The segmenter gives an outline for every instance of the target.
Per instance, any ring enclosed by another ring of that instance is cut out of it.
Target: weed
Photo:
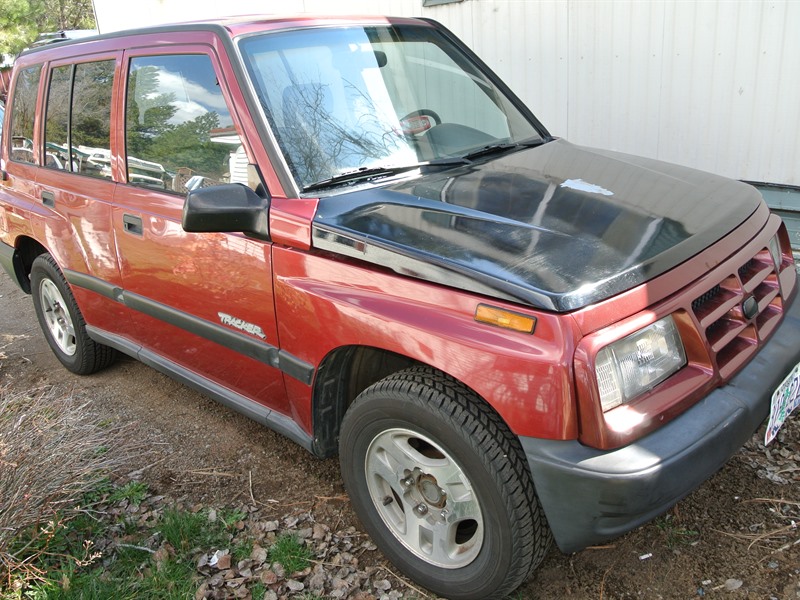
[[[691,544],[699,534],[698,531],[686,528],[676,523],[670,514],[660,518],[655,521],[656,527],[662,531],[666,538],[665,541],[666,546],[671,549],[677,546]]]
[[[106,499],[115,489],[114,485],[108,477],[99,478],[91,488],[85,491],[81,499],[81,504],[84,506],[90,506]]]
[[[234,509],[229,511],[224,510],[219,512],[218,519],[222,522],[226,529],[233,529],[236,525],[238,523],[242,521],[247,517],[247,513],[239,509]]]
[[[206,512],[193,513],[172,508],[164,511],[159,529],[165,541],[178,551],[188,551],[194,548],[211,547],[220,547],[226,545],[230,539],[223,525],[217,521],[209,522]]]
[[[238,540],[238,538],[231,551],[232,559],[235,563],[249,558],[253,550],[254,544],[252,539],[248,539]]]
[[[208,512],[194,513],[173,507],[165,508],[156,526],[148,526],[131,515],[116,515],[76,509],[69,511],[70,519],[62,519],[57,515],[46,525],[20,529],[8,549],[9,555],[26,565],[26,570],[11,571],[7,579],[0,584],[0,600],[137,600],[143,598],[158,600],[181,600],[194,597],[197,585],[195,564],[198,552],[231,547],[231,555],[237,562],[250,557],[254,541],[242,533],[235,537],[236,525],[248,515],[240,510],[224,510],[210,522]],[[100,479],[76,501],[75,507],[126,500],[138,505],[147,497],[148,491],[144,483],[132,482],[116,488],[108,479]],[[275,559],[284,562],[287,570],[302,569],[311,553],[294,538],[287,536],[280,543]],[[254,600],[263,600],[268,589],[261,583],[252,592]],[[102,554],[96,551],[95,544],[106,549]],[[154,539],[162,542],[160,548],[153,547]]]
[[[274,543],[269,549],[269,559],[273,562],[279,562],[289,574],[301,571],[310,565],[310,561],[313,555],[312,551],[301,541],[295,536],[290,534],[283,534],[278,536]]]
[[[260,582],[254,585],[251,589],[252,600],[263,600],[266,594],[267,590],[266,586]]]
[[[148,491],[147,483],[132,481],[110,493],[108,497],[108,502],[113,503],[123,500],[128,500],[129,503],[138,506],[146,498]]]
[[[0,503],[3,509],[0,513],[0,580],[33,581],[42,579],[41,572],[31,567],[38,552],[52,552],[52,545],[62,543],[58,540],[65,523],[81,514],[80,501],[91,491],[97,488],[105,474],[126,460],[129,447],[121,430],[99,426],[97,420],[86,414],[85,407],[72,396],[61,394],[53,387],[11,394],[4,386],[0,391]]]

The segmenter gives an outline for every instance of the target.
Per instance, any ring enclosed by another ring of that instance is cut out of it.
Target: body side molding
[[[123,289],[93,276],[66,269],[64,274],[70,284],[89,290],[121,303],[130,308],[174,326],[178,327],[205,339],[209,340],[273,367],[307,385],[311,384],[315,371],[314,366],[270,344],[263,342],[245,334],[181,311],[138,294],[127,292]]]

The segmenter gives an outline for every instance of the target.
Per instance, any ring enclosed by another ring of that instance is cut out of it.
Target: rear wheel
[[[551,539],[517,440],[494,411],[477,396],[451,378],[429,368],[417,367],[390,376],[365,390],[350,407],[343,422],[340,439],[340,456],[343,478],[357,514],[378,546],[399,569],[428,589],[454,600],[503,597],[521,584],[545,554]]]
[[[68,370],[81,375],[91,374],[104,368],[111,364],[115,357],[115,351],[111,348],[94,342],[87,334],[83,317],[71,292],[68,284],[53,258],[48,254],[42,254],[34,260],[31,270],[31,290],[35,309],[39,323],[51,348],[58,359]]]

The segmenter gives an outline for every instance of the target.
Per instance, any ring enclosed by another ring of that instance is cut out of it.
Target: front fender
[[[281,349],[317,367],[334,350],[346,346],[377,348],[435,368],[455,378],[484,398],[517,434],[549,439],[573,439],[577,437],[573,387],[572,358],[577,336],[570,316],[522,308],[452,288],[405,277],[366,265],[275,246],[273,253],[276,310]],[[477,323],[473,317],[478,304],[483,302],[536,316],[537,322],[534,334],[526,334]],[[298,420],[310,428],[311,388],[287,381],[287,390]]]

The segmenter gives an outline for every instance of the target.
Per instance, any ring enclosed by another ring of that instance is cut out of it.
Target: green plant
[[[233,509],[228,511],[224,510],[219,511],[218,518],[224,525],[226,529],[231,529],[235,527],[237,523],[244,520],[247,516],[246,512],[240,509]]]
[[[108,496],[108,502],[112,503],[127,499],[132,505],[139,505],[147,497],[148,487],[146,483],[136,481],[132,481],[116,489]]]
[[[186,551],[194,548],[213,547],[220,547],[228,544],[230,537],[224,524],[218,521],[210,522],[206,512],[193,513],[171,508],[165,510],[158,528],[167,543],[179,551]]]
[[[254,585],[251,589],[252,600],[263,600],[266,594],[267,590],[266,586],[260,582]]]
[[[269,549],[269,559],[273,562],[280,563],[284,568],[287,574],[301,571],[310,565],[310,561],[313,556],[312,551],[301,541],[295,535],[287,534],[281,534]]]
[[[235,563],[237,563],[242,560],[249,558],[253,550],[254,544],[252,539],[246,538],[244,539],[237,539],[231,551],[232,559]]]
[[[119,429],[100,427],[97,419],[88,414],[83,403],[71,395],[64,394],[51,387],[17,393],[3,387],[0,393],[0,507],[0,582],[18,581],[23,586],[28,582],[44,579],[41,570],[32,567],[39,555],[50,554],[64,546],[63,534],[71,520],[84,516],[82,501],[96,496],[96,490],[107,482],[106,474],[128,458],[129,446]]]
[[[675,522],[671,515],[667,515],[657,519],[655,522],[656,527],[660,530],[665,537],[665,543],[668,548],[673,548],[680,545],[684,545],[692,543],[697,536],[699,536],[699,532],[682,526]]]
[[[71,515],[69,519],[54,518],[47,525],[19,530],[8,549],[9,553],[27,565],[28,571],[13,571],[5,581],[0,581],[0,600],[138,600],[142,598],[158,600],[181,600],[193,597],[197,587],[195,564],[199,553],[228,546],[235,561],[249,557],[253,549],[253,539],[243,533],[233,536],[230,530],[247,515],[240,510],[223,510],[210,521],[208,512],[191,512],[174,507],[166,508],[155,527],[133,516],[84,509],[93,505],[124,500],[139,502],[148,494],[145,484],[132,482],[117,488],[107,479],[100,479],[76,501],[75,508],[62,507]],[[291,537],[280,542],[278,556],[287,563],[287,569],[304,566],[307,562],[294,562],[306,555],[306,548]],[[263,600],[268,588],[259,583],[252,589],[253,600]],[[162,542],[158,548],[152,545],[158,532]],[[102,555],[97,549],[104,548]]]

